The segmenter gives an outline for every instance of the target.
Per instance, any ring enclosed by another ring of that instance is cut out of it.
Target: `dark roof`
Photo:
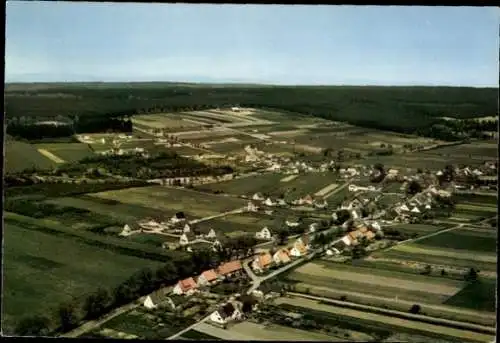
[[[184,219],[186,218],[184,214],[184,212],[180,211],[182,212],[178,212],[175,214],[176,218],[180,219]]]

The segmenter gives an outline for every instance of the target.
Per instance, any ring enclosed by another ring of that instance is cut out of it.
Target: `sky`
[[[149,81],[216,82],[234,82],[299,85],[444,85],[454,86],[498,87],[498,75],[500,10],[493,7],[339,6],[166,4],[138,3],[33,2],[12,1],[7,3],[5,72],[6,82]]]

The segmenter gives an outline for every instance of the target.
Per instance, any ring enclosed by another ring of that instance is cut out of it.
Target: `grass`
[[[221,213],[233,210],[246,205],[244,200],[208,194],[185,189],[170,188],[159,186],[153,186],[151,187],[130,188],[122,190],[97,193],[92,194],[93,197],[111,200],[121,201],[126,204],[148,207],[157,210],[164,211],[172,215],[179,211],[183,211],[187,216],[197,218],[217,215]]]
[[[34,146],[38,149],[45,149],[66,162],[75,162],[84,158],[93,156],[94,154],[89,145],[81,143],[49,143],[45,144],[37,144]]]
[[[3,312],[4,316],[3,323],[8,328],[12,328],[15,322],[27,314],[43,314],[50,315],[56,311],[58,305],[75,297],[79,297],[94,291],[99,287],[114,287],[137,271],[145,267],[155,268],[160,266],[160,262],[120,254],[109,250],[100,249],[95,246],[70,238],[27,229],[21,223],[16,224],[7,221],[4,228]]]
[[[190,330],[181,335],[181,339],[182,338],[193,340],[221,340],[220,338],[213,336],[194,330]]]
[[[462,233],[457,230],[446,232],[423,239],[416,242],[417,246],[425,246],[441,248],[445,248],[460,249],[477,252],[481,252],[496,253],[496,249],[497,247],[495,234],[494,232],[488,237],[471,235],[466,232]]]
[[[162,247],[163,242],[178,242],[180,238],[175,238],[177,237],[163,235],[150,233],[138,233],[126,237],[125,239],[140,243],[145,244],[151,245],[157,247]]]
[[[6,173],[19,172],[29,168],[46,169],[51,169],[57,166],[57,164],[37,151],[36,147],[30,144],[24,142],[11,140],[10,139],[5,141],[5,160],[4,164]]]
[[[251,176],[222,182],[198,186],[201,189],[215,191],[223,191],[224,193],[240,195],[246,195],[250,196],[258,192],[267,192],[271,188],[276,186],[284,176],[281,174],[273,174],[267,174]]]
[[[48,203],[74,207],[88,210],[94,213],[107,216],[115,220],[122,222],[134,221],[142,219],[149,216],[156,216],[162,214],[162,212],[148,207],[118,202],[114,204],[108,203],[97,197],[88,195],[77,197],[67,197],[51,199],[46,201]]]
[[[451,224],[440,224],[439,226],[435,225],[419,224],[400,224],[398,225],[390,226],[391,230],[396,230],[406,234],[413,234],[415,233],[419,235],[424,235],[429,234],[440,231],[452,226]],[[432,236],[435,237],[437,236]]]
[[[494,280],[480,279],[477,282],[470,283],[459,292],[445,302],[445,304],[450,305],[477,310],[492,312],[496,312],[496,283]]]
[[[220,232],[227,234],[232,234],[254,233],[266,226],[271,230],[279,225],[284,218],[284,217],[277,215],[270,216],[262,214],[252,213],[247,213],[243,214],[235,214],[202,222],[195,226],[213,228],[217,233]]]

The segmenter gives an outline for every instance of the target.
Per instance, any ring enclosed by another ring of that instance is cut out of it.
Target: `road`
[[[193,220],[189,221],[189,224],[194,224],[209,220],[217,218],[226,216],[228,215],[241,213],[245,212],[246,208],[246,206],[241,208],[240,208],[215,215],[198,219]]]
[[[445,229],[426,235],[398,242],[392,246],[385,249],[383,250],[389,250],[399,245],[415,242],[424,239],[450,231],[458,229],[463,227],[467,224],[459,224],[451,228]]]
[[[466,330],[486,332],[495,335],[496,331],[494,327],[492,327],[481,325],[433,317],[426,315],[422,315],[399,311],[386,309],[367,305],[363,305],[345,301],[336,300],[329,298],[308,295],[300,293],[288,292],[288,294],[299,297],[326,302],[343,307],[347,305],[351,308],[363,311],[376,311],[382,314],[395,316],[396,315],[411,320],[418,320],[437,325],[459,327]]]
[[[165,339],[166,340],[171,340],[176,339],[183,334],[193,329],[197,326],[209,320],[210,316],[210,314],[199,321],[186,328],[179,332]]]

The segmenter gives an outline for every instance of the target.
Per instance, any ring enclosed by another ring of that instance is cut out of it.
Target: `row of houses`
[[[301,198],[294,200],[289,204],[284,198],[278,198],[273,200],[269,197],[265,197],[260,193],[255,193],[251,198],[252,200],[248,202],[247,206],[247,210],[251,212],[256,212],[260,209],[259,205],[264,205],[270,207],[276,206],[283,207],[290,205],[300,205],[298,206],[306,205],[310,205],[320,209],[326,208],[328,205],[327,201],[322,197],[314,197],[308,194]]]
[[[235,260],[220,265],[218,268],[204,271],[196,277],[191,277],[178,281],[171,292],[175,295],[190,296],[197,292],[204,287],[212,286],[224,280],[224,279],[241,275],[244,271],[240,260]],[[143,305],[147,308],[151,309],[156,308],[160,305],[160,302],[165,300],[165,297],[161,296],[163,291],[157,291],[145,298]]]
[[[287,248],[282,248],[278,250],[272,254],[268,251],[262,253],[255,257],[251,264],[251,268],[257,273],[261,273],[265,271],[274,266],[281,266],[286,264],[292,261],[292,258],[296,258],[304,256],[308,253],[311,248],[310,244],[309,235],[304,235],[295,241],[291,247]]]

